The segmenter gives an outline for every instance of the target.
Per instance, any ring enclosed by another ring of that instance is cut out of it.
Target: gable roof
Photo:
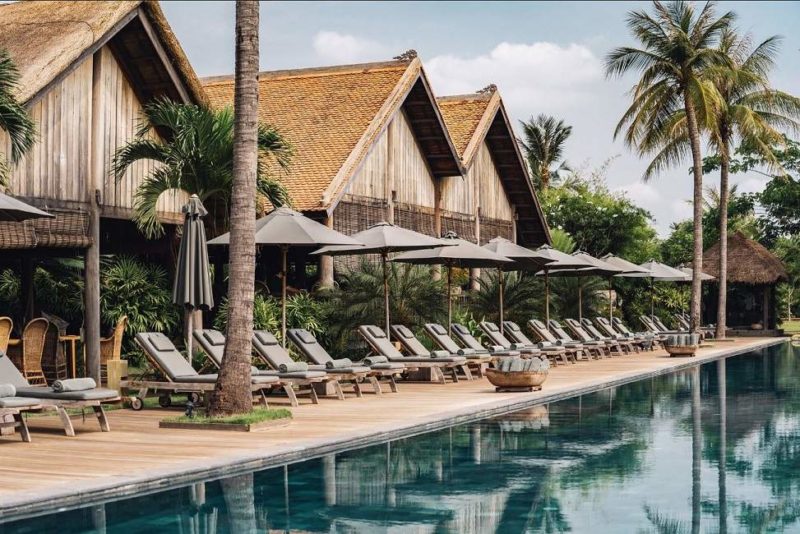
[[[405,112],[433,175],[439,177],[464,174],[461,164],[432,95],[419,58],[387,62],[268,72],[259,75],[259,120],[278,128],[293,145],[295,152],[289,171],[282,179],[290,193],[294,207],[301,211],[332,211],[377,138],[400,109]],[[206,78],[202,80],[212,106],[219,108],[232,107],[234,94],[233,76]]]
[[[548,227],[537,196],[532,186],[527,166],[519,148],[517,140],[499,93],[494,85],[477,93],[442,97],[437,100],[446,124],[464,165],[468,169],[471,165],[482,144],[486,142],[507,195],[516,208],[517,218],[517,231],[521,244],[531,246],[551,243]]]
[[[138,65],[123,65],[135,88],[144,91],[143,101],[156,94],[165,94],[177,100],[204,102],[204,95],[201,84],[170,27],[157,1],[128,0],[109,2],[81,1],[61,1],[19,2],[0,5],[0,49],[7,49],[20,72],[20,82],[17,97],[21,102],[32,103],[53,83],[65,76],[102,46],[110,44],[115,54],[134,51]]]
[[[788,275],[785,267],[780,259],[758,242],[747,238],[742,232],[738,231],[728,236],[727,267],[727,279],[729,283],[737,283],[754,285],[771,284],[788,279]],[[718,241],[703,253],[703,271],[708,274],[718,279],[719,275],[720,241]]]

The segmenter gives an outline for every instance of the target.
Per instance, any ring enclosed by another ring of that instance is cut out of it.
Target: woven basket
[[[683,356],[694,357],[700,345],[665,345],[664,347],[667,352],[672,356]]]
[[[541,389],[541,386],[547,378],[549,373],[540,371],[520,371],[502,372],[495,369],[487,369],[485,373],[490,383],[496,386],[496,391],[531,391]]]

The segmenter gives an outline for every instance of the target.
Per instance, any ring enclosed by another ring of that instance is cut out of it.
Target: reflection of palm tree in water
[[[246,534],[256,532],[256,523],[255,502],[253,486],[254,481],[252,472],[220,480],[220,484],[227,511],[227,518],[230,532]]]

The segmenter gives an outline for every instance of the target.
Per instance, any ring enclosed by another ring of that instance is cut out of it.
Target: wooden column
[[[442,202],[442,181],[446,178],[434,178],[434,230],[437,238],[442,236],[441,206]],[[433,266],[431,271],[433,280],[441,280],[441,266],[437,265]]]
[[[763,289],[763,300],[762,321],[763,329],[767,331],[770,327],[769,323],[770,311],[770,286],[764,284]]]
[[[385,174],[385,181],[384,188],[387,205],[386,216],[386,221],[392,224],[396,221],[394,216],[396,199],[397,197],[395,187],[395,164],[394,119],[388,126],[386,131],[387,141],[387,152]]]
[[[479,281],[481,275],[481,271],[478,267],[470,270],[470,288],[473,292],[479,290],[480,286]],[[481,245],[480,211],[480,207],[478,206],[475,211],[475,231],[476,241],[478,245]]]
[[[322,288],[329,288],[333,287],[334,279],[334,272],[333,257],[329,256],[321,256],[319,260],[319,286]],[[332,213],[324,221],[327,227],[332,229],[334,221]]]
[[[89,231],[92,243],[85,251],[84,262],[84,345],[86,353],[87,375],[100,382],[100,204],[100,191],[106,172],[106,164],[103,139],[105,134],[104,97],[102,82],[102,69],[101,52],[96,52],[93,58],[92,101],[91,112],[91,130],[86,192],[89,209]]]

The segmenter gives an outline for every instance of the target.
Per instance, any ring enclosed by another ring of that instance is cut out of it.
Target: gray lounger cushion
[[[282,372],[278,370],[267,370],[262,372],[259,378],[264,377],[273,377],[285,379],[293,379],[302,380],[323,378],[329,375],[324,371],[316,371],[312,370],[306,371]]]
[[[61,380],[56,380],[52,385],[53,391],[61,393],[70,392],[86,391],[87,390],[95,389],[97,385],[93,378],[88,377],[86,378],[77,378]]]
[[[0,408],[15,409],[19,409],[26,408],[38,405],[39,403],[38,399],[32,398],[25,398],[17,397],[11,396],[13,397],[6,397],[0,398]]]
[[[0,398],[4,398],[13,397],[16,395],[16,389],[14,385],[10,384],[0,384]]]
[[[16,388],[29,386],[29,384],[21,373],[13,363],[5,354],[0,352],[0,382],[10,384],[16,387]]]
[[[137,333],[136,340],[171,380],[181,377],[199,376],[197,372],[177,349],[167,336],[162,333]]]
[[[98,401],[114,399],[118,397],[119,393],[114,390],[102,388],[98,388],[84,391],[68,392],[58,393],[49,387],[35,386],[17,387],[17,396],[22,397],[69,401]]]
[[[195,375],[175,378],[173,382],[182,383],[215,383],[217,379],[218,374],[207,374],[199,375]],[[263,371],[259,371],[259,375],[251,377],[251,384],[269,384],[279,381],[277,376],[263,374]]]

